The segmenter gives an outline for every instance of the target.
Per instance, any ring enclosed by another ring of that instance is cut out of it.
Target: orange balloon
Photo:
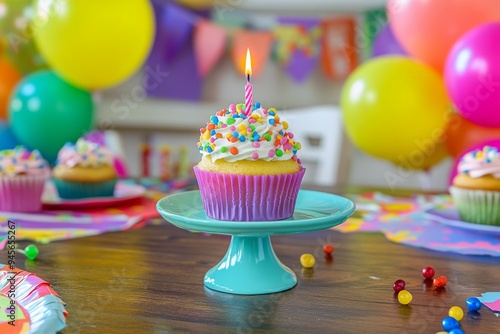
[[[21,75],[17,71],[6,59],[0,58],[0,119],[6,119],[7,117],[8,104],[9,102],[11,92],[17,83],[21,79]]]
[[[467,120],[460,115],[456,114],[450,117],[450,119],[445,132],[445,145],[450,154],[455,158],[459,156],[463,152],[467,150],[471,147],[479,143],[494,139],[500,139],[500,128],[483,127],[475,124]]]
[[[437,70],[442,72],[448,54],[455,42],[467,31],[483,23],[494,21],[500,21],[500,1],[496,0],[433,0],[387,0],[387,12],[390,24],[396,38],[408,53],[415,58],[424,62]]]

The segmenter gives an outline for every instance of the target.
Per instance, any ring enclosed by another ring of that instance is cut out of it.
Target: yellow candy
[[[460,321],[463,319],[464,315],[464,313],[461,307],[457,306],[453,306],[449,309],[448,314],[449,316],[454,318],[458,321]]]
[[[301,255],[300,260],[301,265],[305,268],[312,268],[315,264],[315,259],[313,255],[311,254],[306,253]]]
[[[287,122],[285,121],[283,121],[282,124],[284,129],[287,130],[289,126]]]
[[[400,304],[405,305],[409,304],[412,300],[412,294],[406,290],[401,290],[398,294],[398,300]]]

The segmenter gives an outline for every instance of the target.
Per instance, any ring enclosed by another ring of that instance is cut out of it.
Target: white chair
[[[307,185],[330,186],[341,183],[345,183],[347,180],[350,146],[344,132],[341,110],[338,106],[330,105],[316,106],[298,109],[292,109],[281,112],[283,118],[287,120],[296,139],[301,143],[302,149],[298,152],[298,156],[301,160],[303,165],[306,169],[303,184]]]

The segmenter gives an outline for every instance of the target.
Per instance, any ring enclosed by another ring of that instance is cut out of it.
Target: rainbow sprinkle
[[[262,109],[260,103],[256,102],[253,106],[251,113],[247,116],[242,112],[245,104],[232,104],[227,108],[220,110],[214,115],[210,117],[210,120],[205,127],[200,129],[200,139],[198,146],[200,152],[213,153],[217,146],[221,152],[224,153],[228,152],[235,157],[239,152],[237,145],[243,143],[250,142],[254,152],[251,152],[251,159],[257,160],[261,157],[258,152],[261,148],[261,142],[267,142],[272,143],[272,148],[267,152],[267,156],[271,158],[275,157],[281,157],[285,154],[293,153],[292,159],[296,160],[300,163],[296,156],[297,151],[301,149],[301,144],[293,139],[294,137],[291,132],[286,131],[289,127],[287,122],[281,120],[275,108]],[[266,127],[266,131],[259,132],[257,128],[266,122],[270,125]],[[269,130],[269,127],[276,127],[281,124],[282,129],[280,132]],[[225,128],[226,135],[224,136],[218,131]],[[236,124],[239,119],[247,121],[243,123]]]

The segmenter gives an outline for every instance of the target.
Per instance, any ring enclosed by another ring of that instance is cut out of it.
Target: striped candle
[[[248,116],[250,115],[252,111],[253,95],[253,86],[251,83],[251,76],[252,72],[251,65],[251,58],[249,49],[247,49],[246,60],[246,64],[245,69],[247,82],[245,86],[245,115]]]

